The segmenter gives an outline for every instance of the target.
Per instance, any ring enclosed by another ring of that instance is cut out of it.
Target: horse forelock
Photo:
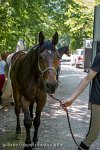
[[[55,51],[57,51],[55,47],[51,41],[49,40],[45,41],[44,42],[42,45],[38,45],[38,54],[42,53],[46,48],[50,54],[51,53]]]

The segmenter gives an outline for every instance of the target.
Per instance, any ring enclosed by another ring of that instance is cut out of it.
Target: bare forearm
[[[82,79],[80,83],[74,92],[71,96],[70,98],[74,101],[85,89],[89,83],[90,81],[91,80],[86,80],[86,78],[85,78],[83,79]]]
[[[77,88],[71,96],[70,99],[73,101],[81,94],[90,82],[95,76],[97,73],[95,71],[91,70],[90,70],[86,77],[82,79],[80,83]]]
[[[70,97],[66,100],[62,101],[61,106],[65,111],[67,107],[71,106],[73,102],[85,89],[90,82],[95,76],[97,73],[95,71],[91,70],[90,70],[86,77],[82,79],[80,83],[76,89]]]

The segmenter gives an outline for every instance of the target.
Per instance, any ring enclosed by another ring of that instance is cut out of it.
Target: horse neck
[[[24,59],[24,63],[23,64],[27,67],[31,66],[29,67],[31,68],[35,68],[36,70],[37,66],[38,62],[37,64],[38,57],[37,59],[36,49],[31,49],[27,54],[25,58]],[[27,64],[28,64],[28,65],[27,66]]]

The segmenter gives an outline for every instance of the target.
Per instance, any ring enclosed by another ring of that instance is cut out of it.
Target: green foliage
[[[100,0],[95,0],[95,5],[100,5]]]
[[[92,16],[93,12],[91,11],[92,12],[88,12],[88,8],[82,5],[75,3],[72,4],[74,5],[69,5],[69,8],[67,12],[66,13],[66,14],[68,18],[67,22],[66,20],[65,23],[66,25],[69,29],[69,34],[71,39],[70,43],[71,47],[72,50],[78,48],[82,47],[83,46],[83,42],[84,38],[92,38],[93,26],[93,14]]]
[[[73,0],[1,0],[0,7],[0,52],[7,50],[14,51],[16,46],[16,44],[19,38],[23,38],[26,42],[27,46],[30,47],[34,44],[38,44],[38,32],[43,31],[46,37],[47,38],[51,38],[54,33],[54,32],[58,31],[60,37],[59,39],[60,43],[57,44],[60,45],[68,45],[70,42],[70,46],[72,50],[80,47],[83,45],[83,39],[85,38],[92,37],[93,19],[93,9],[90,10],[92,11],[88,11],[88,7],[85,6],[81,4],[77,3]]]

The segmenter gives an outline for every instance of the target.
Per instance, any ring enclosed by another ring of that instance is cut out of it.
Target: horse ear
[[[56,31],[52,38],[52,42],[55,46],[58,42],[58,33]]]
[[[42,30],[39,34],[39,43],[41,46],[44,42],[45,37],[44,36],[42,32]]]

